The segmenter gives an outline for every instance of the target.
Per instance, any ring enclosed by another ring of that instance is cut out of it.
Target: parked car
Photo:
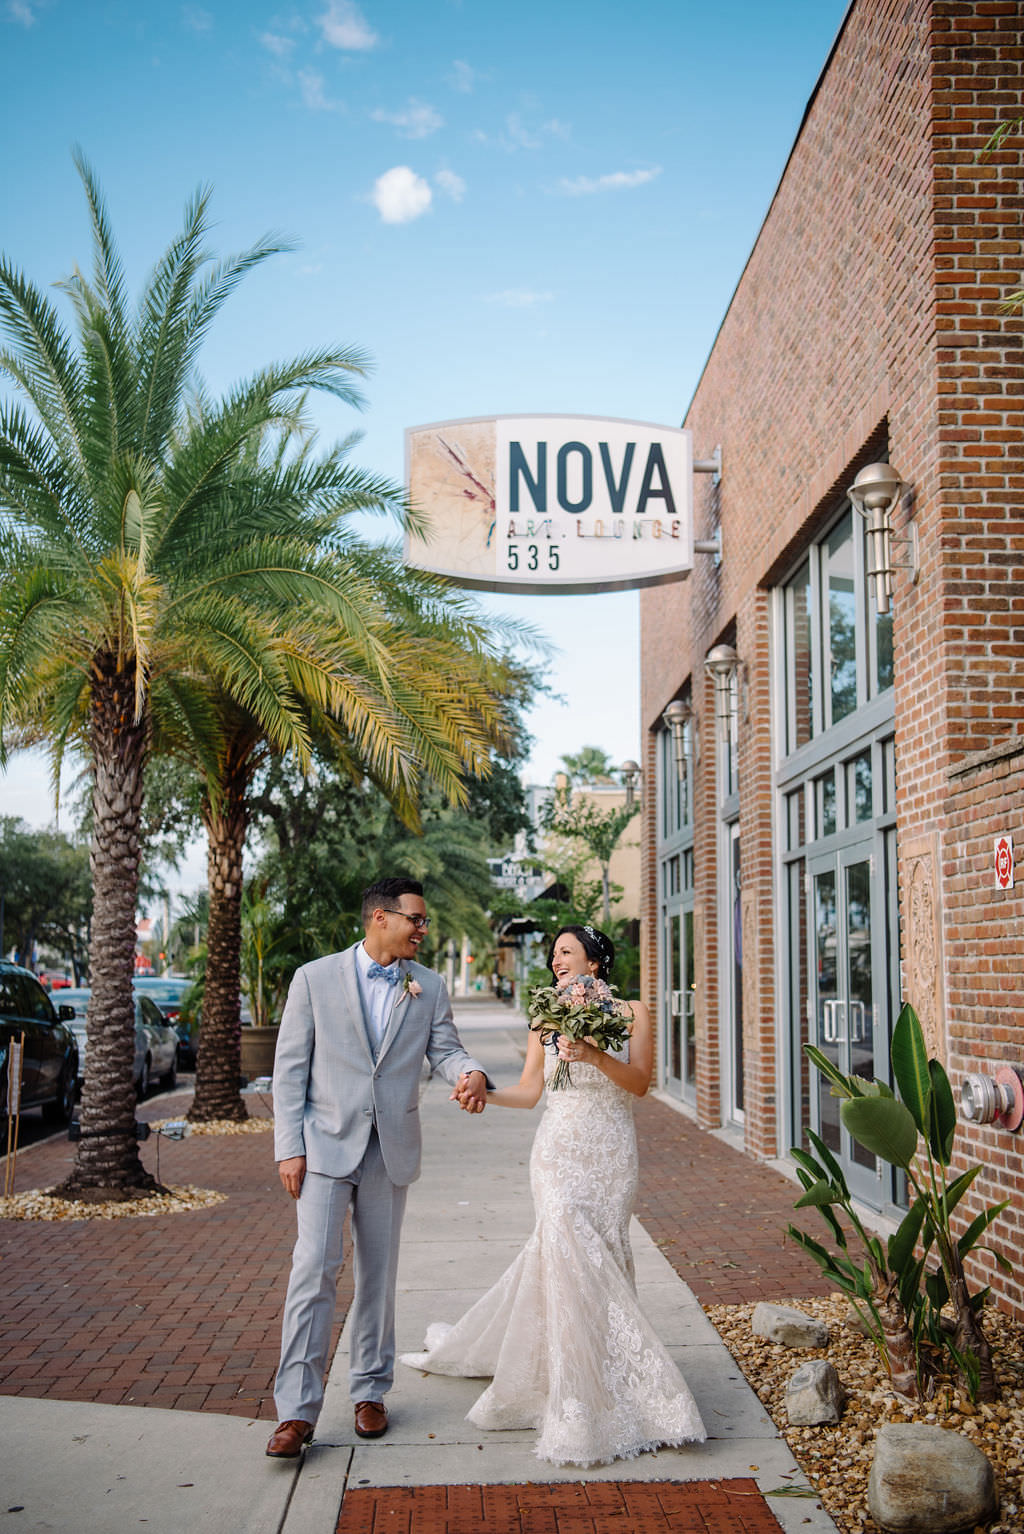
[[[133,989],[138,993],[148,995],[157,1005],[168,1021],[176,1023],[179,1015],[183,998],[193,985],[193,981],[186,977],[174,976],[137,976],[133,982]]]
[[[140,1099],[145,1096],[152,1081],[158,1078],[162,1086],[172,1088],[176,1085],[178,1036],[175,1027],[167,1021],[154,1001],[133,986],[135,1005],[135,1051],[133,1063],[133,1078],[137,1095]],[[74,1012],[70,1024],[78,1039],[78,1085],[83,1081],[87,1046],[87,1012],[91,989],[77,988],[63,992],[61,998]]]
[[[33,973],[16,965],[0,961],[0,1117],[7,1117],[7,1073],[10,1045],[24,1034],[24,1048],[22,1067],[21,1104],[23,1108],[41,1106],[45,1117],[58,1124],[69,1122],[73,1113],[78,1067],[78,1049],[76,1037],[70,1025],[72,1009],[63,1002],[57,1009]]]
[[[136,976],[134,983],[135,990],[147,995],[154,1001],[166,1018],[175,1028],[178,1037],[177,1056],[177,1068],[183,1071],[194,1071],[196,1067],[196,1038],[198,1031],[198,1019],[190,1023],[181,1018],[181,1007],[185,996],[195,983],[192,979],[179,976]]]

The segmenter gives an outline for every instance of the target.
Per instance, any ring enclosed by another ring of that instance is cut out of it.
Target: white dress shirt
[[[364,943],[360,943],[356,951],[356,969],[357,981],[364,1012],[374,1045],[375,1051],[380,1047],[393,1005],[400,993],[401,979],[393,986],[381,977],[370,978],[369,971],[371,964],[375,962],[367,950]]]

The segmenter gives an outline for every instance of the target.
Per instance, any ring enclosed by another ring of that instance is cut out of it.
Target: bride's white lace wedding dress
[[[530,1176],[537,1223],[528,1243],[497,1283],[454,1326],[437,1322],[428,1327],[424,1353],[402,1355],[402,1363],[434,1373],[493,1379],[467,1415],[481,1429],[537,1428],[536,1455],[555,1464],[591,1465],[634,1456],[657,1447],[705,1440],[706,1434],[692,1392],[638,1307],[628,1227],[639,1178],[632,1097],[593,1066],[579,1062],[571,1067],[572,1086],[546,1093],[546,1106],[531,1153]],[[557,1059],[545,1049],[545,1080],[549,1081]]]

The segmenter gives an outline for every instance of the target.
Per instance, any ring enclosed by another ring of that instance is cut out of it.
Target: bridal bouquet
[[[631,1019],[627,1003],[617,1000],[607,982],[588,974],[576,976],[563,987],[547,986],[536,987],[529,995],[529,1029],[538,1033],[545,1044],[560,1034],[576,1040],[586,1039],[601,1051],[620,1048],[631,1032]],[[568,1062],[560,1059],[550,1082],[551,1090],[559,1089],[572,1084]]]

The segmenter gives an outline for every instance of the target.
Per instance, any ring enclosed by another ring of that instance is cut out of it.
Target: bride
[[[500,1279],[454,1326],[436,1322],[428,1328],[424,1352],[402,1355],[402,1363],[437,1374],[492,1378],[467,1417],[481,1429],[538,1429],[536,1456],[554,1463],[584,1466],[635,1456],[660,1446],[705,1440],[706,1433],[689,1387],[638,1307],[628,1229],[639,1177],[632,1100],[648,1091],[652,1060],[651,1028],[647,1007],[633,1002],[631,1036],[619,1053],[603,1052],[587,1041],[558,1036],[557,1054],[531,1031],[519,1085],[489,1092],[488,1103],[521,1109],[535,1106],[560,1059],[570,1063],[571,1086],[549,1092],[531,1154],[530,1177],[537,1222],[527,1245]],[[609,938],[589,926],[567,926],[556,935],[547,960],[559,989],[581,974],[607,978],[615,951]]]

